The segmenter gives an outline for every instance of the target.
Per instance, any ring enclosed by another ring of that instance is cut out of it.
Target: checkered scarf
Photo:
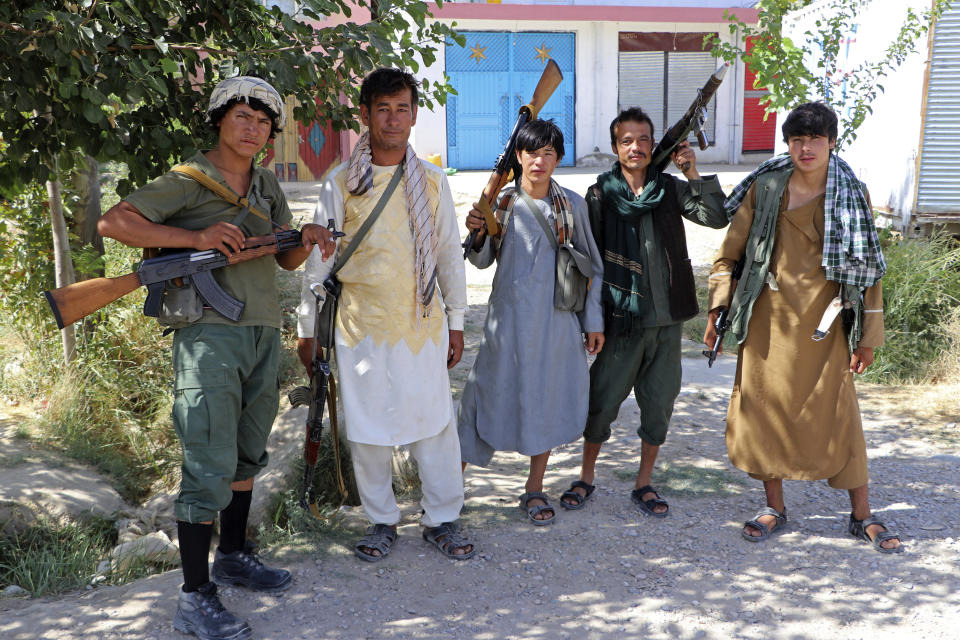
[[[417,281],[416,300],[422,317],[430,316],[430,306],[436,289],[438,240],[434,230],[434,218],[428,207],[425,172],[411,145],[407,144],[404,162],[404,179],[410,229],[414,239],[414,273]],[[362,195],[373,187],[372,157],[369,139],[369,132],[365,132],[360,138],[351,154],[347,171],[346,186],[352,195]]]
[[[572,242],[572,231],[573,223],[572,206],[564,189],[551,179],[548,195],[552,210],[555,216],[553,227],[556,234],[557,244],[563,244]],[[518,185],[506,187],[501,193],[495,215],[505,231],[508,220],[520,194]],[[534,216],[538,212],[531,212]]]
[[[822,265],[829,280],[862,288],[871,286],[881,279],[885,272],[886,266],[875,227],[872,213],[865,194],[863,186],[847,163],[832,152],[828,167],[824,211],[824,241]],[[765,161],[736,187],[724,204],[728,219],[732,219],[752,183],[760,174],[794,167],[791,158],[787,155],[772,158]]]

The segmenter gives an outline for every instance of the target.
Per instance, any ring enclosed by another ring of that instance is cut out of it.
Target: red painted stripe
[[[514,5],[475,3],[458,3],[447,0],[439,9],[435,3],[429,3],[431,12],[436,18],[451,19],[521,20],[539,21],[594,21],[700,23],[726,22],[723,16],[725,8],[672,7],[665,6],[653,7],[630,6],[626,7],[595,5]],[[757,19],[757,9],[729,8],[729,12],[735,14],[746,23],[755,23]]]

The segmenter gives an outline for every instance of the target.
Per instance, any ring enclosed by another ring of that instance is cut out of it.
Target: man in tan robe
[[[734,216],[710,275],[709,320],[704,342],[712,347],[716,339],[714,323],[722,307],[731,306],[731,327],[741,343],[735,381],[728,411],[726,437],[731,463],[763,482],[768,505],[743,527],[744,538],[761,542],[786,524],[782,479],[827,480],[832,487],[848,490],[851,502],[850,533],[871,543],[879,552],[901,552],[900,540],[870,513],[866,449],[852,374],[862,373],[873,363],[873,349],[883,343],[882,295],[879,279],[884,269],[865,190],[833,152],[837,135],[837,116],[823,103],[807,103],[789,114],[782,129],[791,157],[770,160],[769,169],[760,168]],[[842,256],[843,228],[858,225],[871,237],[878,269],[862,290],[862,333],[851,353],[841,316],[826,316],[824,312],[846,287],[827,274],[828,258],[840,256],[850,269],[863,269],[863,262]],[[853,201],[861,202],[859,221],[833,217],[851,213]],[[732,280],[736,262],[748,254],[740,281]]]

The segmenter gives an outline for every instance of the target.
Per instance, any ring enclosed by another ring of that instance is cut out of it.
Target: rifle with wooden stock
[[[160,312],[167,281],[181,279],[186,284],[192,282],[205,304],[232,321],[240,320],[245,304],[231,296],[219,286],[211,272],[215,269],[279,253],[302,246],[300,230],[286,230],[275,234],[245,238],[243,249],[229,256],[215,249],[200,251],[179,251],[144,260],[134,272],[114,278],[95,278],[43,292],[61,329],[85,317],[142,286],[147,287],[148,292],[143,311],[146,316],[157,317]]]
[[[498,157],[488,182],[484,188],[478,203],[479,210],[484,214],[486,233],[492,236],[499,236],[501,231],[500,226],[496,218],[493,205],[499,193],[513,177],[513,168],[516,162],[515,155],[516,138],[521,127],[528,122],[536,119],[540,110],[544,106],[564,78],[555,60],[549,59],[529,103],[520,107],[515,125],[502,153]],[[473,245],[477,235],[477,230],[472,230],[463,244],[465,260]]]
[[[680,143],[684,142],[691,131],[695,132],[700,150],[708,149],[709,143],[702,126],[706,123],[708,112],[707,106],[722,82],[730,63],[723,63],[710,77],[702,88],[698,89],[697,96],[684,115],[671,127],[664,134],[652,152],[652,160],[651,165],[658,171],[662,171],[668,163],[672,153]],[[685,171],[689,165],[685,165],[680,168]]]
[[[336,401],[336,385],[330,363],[333,346],[336,309],[342,286],[335,278],[328,278],[323,284],[313,283],[310,288],[315,300],[314,346],[310,372],[310,386],[298,386],[287,394],[292,407],[307,406],[306,432],[304,444],[304,470],[301,482],[299,502],[301,507],[317,517],[322,518],[317,503],[317,497],[313,482],[318,461],[321,441],[324,405],[329,408],[331,436],[337,484],[342,499],[347,495],[340,464],[339,440]],[[325,289],[325,295],[321,295],[320,289]],[[325,308],[324,301],[332,303]]]

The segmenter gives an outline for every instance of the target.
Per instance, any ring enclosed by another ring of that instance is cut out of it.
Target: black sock
[[[233,496],[229,505],[220,512],[220,536],[219,549],[222,553],[227,554],[243,550],[246,540],[246,529],[252,497],[252,490],[247,491],[233,491]]]
[[[182,567],[184,578],[183,592],[192,592],[209,581],[209,571],[208,560],[213,528],[212,524],[190,523],[178,520],[178,534]]]

